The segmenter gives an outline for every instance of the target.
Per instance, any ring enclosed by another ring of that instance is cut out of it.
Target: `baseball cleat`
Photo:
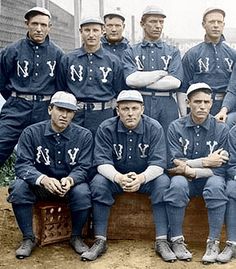
[[[21,259],[23,259],[30,256],[32,251],[36,245],[36,244],[35,240],[28,239],[24,239],[21,244],[21,245],[16,251],[16,258]]]
[[[83,242],[82,238],[81,238],[77,236],[73,236],[70,240],[70,244],[75,251],[79,254],[81,254],[89,250],[89,247]]]
[[[172,242],[171,246],[173,251],[179,261],[180,260],[190,262],[192,259],[192,255],[186,247],[186,245],[183,239],[184,238],[180,238]]]
[[[227,242],[225,247],[223,251],[217,256],[216,261],[220,263],[225,263],[229,262],[232,258],[236,258],[236,245],[233,244],[229,242]]]
[[[204,256],[202,258],[202,263],[206,265],[212,263],[216,262],[217,257],[219,254],[220,250],[219,245],[219,241],[215,240],[208,240],[206,250]]]
[[[155,250],[158,255],[160,255],[163,260],[167,262],[171,262],[172,263],[176,261],[177,259],[175,255],[171,249],[170,247],[170,243],[166,240],[168,239],[157,239],[155,243]]]
[[[107,240],[100,239],[96,239],[96,240],[92,247],[81,255],[81,260],[84,261],[91,261],[95,260],[104,253],[105,253],[107,248],[106,241]]]

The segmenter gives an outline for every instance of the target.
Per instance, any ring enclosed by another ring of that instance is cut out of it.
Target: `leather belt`
[[[38,95],[24,94],[18,93],[13,91],[11,95],[11,96],[20,98],[24,99],[28,101],[49,101],[51,99],[51,95]]]
[[[225,95],[225,93],[216,93],[213,95],[213,99],[216,100],[223,100]]]
[[[111,100],[107,102],[81,102],[79,100],[77,104],[78,110],[94,110],[92,111],[99,110],[103,110],[110,109],[115,107],[115,100]]]
[[[165,92],[157,92],[151,91],[153,92],[140,91],[141,94],[145,96],[172,96],[172,92],[167,91]]]

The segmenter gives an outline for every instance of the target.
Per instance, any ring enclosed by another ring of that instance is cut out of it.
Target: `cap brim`
[[[52,103],[52,104],[62,108],[65,108],[73,111],[77,111],[78,109],[78,107],[74,105],[66,103],[60,102],[54,102],[56,103]]]

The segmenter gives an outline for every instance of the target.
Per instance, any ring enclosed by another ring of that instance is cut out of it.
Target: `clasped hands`
[[[54,178],[46,176],[44,176],[41,181],[41,185],[50,192],[61,197],[65,196],[65,195],[70,189],[74,184],[73,179],[70,177],[63,177],[60,181]]]
[[[114,181],[120,185],[125,192],[135,192],[139,190],[141,184],[144,183],[145,179],[145,176],[141,173],[142,174],[137,174],[134,172],[130,172],[126,174],[117,174],[114,179]]]
[[[181,175],[182,175],[190,179],[194,179],[196,177],[196,173],[194,169],[187,165],[188,164],[184,161],[179,159],[174,159],[174,161],[173,161],[176,167],[169,169],[168,170],[170,176]]]

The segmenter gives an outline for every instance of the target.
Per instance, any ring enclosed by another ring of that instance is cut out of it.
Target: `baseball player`
[[[227,114],[232,108],[232,99],[228,97],[226,102],[222,105],[235,62],[236,58],[236,51],[227,44],[223,35],[224,25],[225,11],[219,8],[212,7],[205,10],[203,17],[202,25],[205,31],[205,38],[203,42],[195,46],[186,52],[182,60],[184,72],[184,79],[181,87],[181,91],[185,92],[191,84],[201,82],[207,83],[213,89],[213,104],[211,110],[211,114],[216,116],[217,119],[226,122]],[[182,112],[182,115],[186,115],[186,110]],[[229,123],[232,120],[228,119]]]
[[[101,47],[100,39],[101,39],[103,31],[103,23],[100,18],[92,17],[81,20],[80,25],[80,31],[83,42],[83,46],[62,57],[62,60],[60,66],[60,73],[58,77],[60,87],[73,93],[77,97],[79,110],[75,118],[75,122],[89,129],[94,133],[95,133],[99,124],[104,120],[113,116],[114,102],[117,95],[121,89],[122,75],[123,75],[121,62],[118,57]]]
[[[25,22],[28,29],[26,38],[21,39],[10,45],[1,51],[0,56],[0,93],[7,99],[1,110],[0,119],[0,166],[3,165],[12,152],[23,129],[29,125],[43,120],[48,119],[47,109],[51,96],[56,92],[55,81],[55,77],[57,73],[58,62],[63,54],[62,50],[58,47],[50,40],[48,35],[51,28],[51,14],[47,9],[39,7],[34,7],[26,12],[25,17]]]
[[[171,123],[169,127],[167,135],[171,167],[169,172],[172,177],[169,189],[164,193],[164,200],[167,204],[167,211],[170,228],[170,238],[173,252],[179,260],[191,260],[192,255],[185,246],[182,228],[184,219],[185,210],[191,197],[196,196],[203,196],[208,210],[209,233],[207,241],[206,251],[201,261],[206,264],[215,262],[219,252],[219,240],[224,218],[227,201],[225,175],[225,164],[228,159],[227,149],[228,125],[217,121],[209,112],[213,103],[212,98],[212,89],[205,83],[197,83],[191,85],[187,92],[187,103],[190,110],[190,114]]]
[[[227,172],[228,174],[227,189],[226,189],[229,200],[227,204],[226,213],[225,217],[227,234],[227,239],[225,247],[222,252],[218,255],[217,260],[218,262],[225,263],[229,262],[232,258],[236,258],[236,180],[236,148],[235,144],[236,134],[236,127],[233,127],[229,132],[228,145],[229,143],[229,152],[230,158],[228,164],[228,168]]]
[[[52,97],[48,110],[51,119],[34,124],[26,128],[22,133],[20,137],[17,149],[16,170],[16,180],[10,185],[8,201],[12,204],[13,210],[19,227],[23,235],[23,240],[21,245],[16,251],[16,257],[21,260],[30,255],[36,244],[35,238],[32,227],[32,212],[33,206],[36,202],[41,200],[60,201],[67,201],[71,210],[72,230],[70,243],[76,252],[80,254],[88,249],[87,245],[83,241],[81,237],[83,227],[86,221],[91,205],[89,185],[85,182],[87,178],[87,172],[91,164],[92,146],[92,135],[90,131],[71,122],[77,109],[77,100],[72,94],[62,91],[58,91]]]
[[[166,16],[162,9],[156,6],[147,6],[144,11],[140,23],[144,33],[144,37],[143,41],[132,46],[132,48],[125,51],[123,60],[124,64],[124,74],[126,81],[126,83],[129,87],[138,88],[143,96],[145,107],[145,114],[159,121],[166,132],[170,122],[178,118],[178,105],[173,97],[177,89],[180,85],[183,77],[183,73],[181,59],[179,50],[176,47],[169,45],[161,40],[161,36]]]
[[[156,228],[156,236],[155,251],[166,261],[175,261],[176,257],[170,248],[167,239],[167,233],[168,227],[165,203],[163,203],[163,193],[168,188],[170,181],[163,171],[166,167],[166,153],[165,138],[163,130],[160,124],[155,120],[143,114],[144,110],[142,94],[135,90],[124,90],[117,96],[117,112],[118,116],[104,121],[99,127],[95,137],[94,164],[97,168],[98,173],[90,183],[93,203],[93,218],[95,238],[95,242],[92,247],[81,255],[81,260],[94,260],[105,252],[107,248],[106,234],[110,209],[115,200],[114,195],[126,192],[137,192],[149,194],[151,199],[153,211],[154,221]]]

